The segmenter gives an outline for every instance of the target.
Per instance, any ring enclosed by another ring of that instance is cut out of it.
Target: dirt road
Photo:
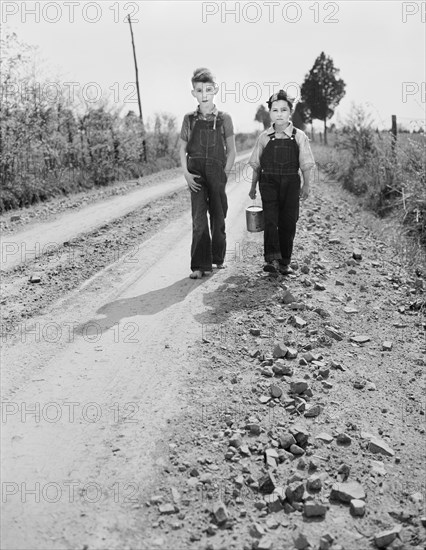
[[[92,548],[112,547],[121,548],[122,526],[128,528],[129,510],[118,511],[117,505],[137,487],[137,496],[152,478],[155,450],[168,420],[179,412],[179,395],[196,365],[188,363],[186,352],[199,338],[201,328],[194,316],[203,311],[202,297],[207,288],[220,283],[226,275],[223,271],[199,282],[188,279],[188,263],[191,227],[189,218],[186,214],[143,245],[127,264],[125,256],[120,262],[96,276],[82,289],[58,303],[49,315],[33,320],[34,334],[27,324],[22,324],[18,342],[3,354],[4,376],[4,423],[2,433],[4,481],[13,480],[6,487],[7,498],[3,513],[3,548],[79,548],[87,544]],[[235,183],[229,187],[228,242],[230,252],[244,236],[244,210],[249,201],[246,186]],[[102,496],[100,503],[90,504],[80,493],[92,480]],[[37,494],[22,502],[26,492],[34,488]],[[111,527],[114,523],[117,527],[115,541],[111,540]],[[71,527],[79,523],[85,510],[85,518],[78,530]],[[58,503],[49,502],[57,498],[49,490],[58,494]],[[75,503],[71,485],[75,481]],[[68,231],[80,227],[76,222]]]
[[[132,549],[309,548],[360,550],[377,547],[377,532],[392,528],[387,548],[422,548],[425,542],[424,473],[424,397],[423,284],[397,263],[390,248],[376,236],[374,223],[334,183],[315,184],[310,200],[302,209],[295,253],[296,276],[287,279],[271,277],[261,272],[262,234],[247,234],[245,227],[248,181],[229,182],[228,268],[198,282],[187,278],[191,228],[188,213],[172,221],[129,256],[124,256],[54,304],[43,315],[21,323],[11,339],[6,339],[3,352],[2,453],[3,457],[2,547],[6,549]],[[350,514],[348,505],[329,497],[335,483],[348,479],[361,485],[366,511],[362,518]],[[261,489],[261,478],[273,473],[276,497]],[[315,517],[305,517],[310,501],[324,506]],[[371,438],[380,438],[387,451],[371,451]],[[293,433],[298,446],[289,449],[282,441]],[[314,472],[320,476],[315,491],[308,487]],[[282,360],[274,353],[276,343],[282,344]],[[354,260],[351,252],[359,246],[362,259]],[[329,534],[333,545],[318,539]],[[297,300],[286,300],[288,289]],[[316,414],[304,414],[316,405]]]

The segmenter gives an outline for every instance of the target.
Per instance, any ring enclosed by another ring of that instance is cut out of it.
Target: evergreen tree
[[[333,60],[323,52],[320,53],[310,71],[306,76],[301,88],[301,97],[307,108],[309,115],[309,120],[316,119],[324,121],[324,143],[327,144],[327,120],[333,116],[335,109],[345,94],[345,82],[339,78],[339,69],[335,68]]]

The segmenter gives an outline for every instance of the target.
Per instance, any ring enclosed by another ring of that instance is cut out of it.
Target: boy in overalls
[[[228,208],[225,187],[235,159],[235,142],[232,119],[228,114],[217,110],[213,102],[218,89],[211,72],[205,68],[195,69],[191,80],[193,88],[192,94],[199,103],[197,110],[184,116],[180,137],[180,156],[185,178],[191,193],[192,224],[191,271],[190,278],[199,279],[203,276],[211,273],[213,263],[219,268],[224,267],[226,248],[225,220]],[[210,219],[210,229],[209,226],[207,212]]]
[[[271,127],[259,135],[248,164],[253,168],[252,183],[249,195],[253,200],[256,196],[256,188],[258,180],[264,214],[264,256],[265,260],[264,271],[285,274],[294,272],[290,266],[297,221],[299,217],[299,198],[306,199],[309,193],[311,171],[315,164],[307,136],[304,132],[294,127],[290,120],[293,104],[283,89],[271,96],[268,102],[271,121]],[[299,169],[303,172],[303,186],[302,189]]]

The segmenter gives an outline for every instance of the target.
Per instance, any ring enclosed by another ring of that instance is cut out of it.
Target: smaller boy
[[[192,229],[191,262],[191,279],[200,279],[204,275],[211,274],[213,263],[218,267],[223,269],[226,251],[226,243],[225,220],[228,206],[225,188],[227,179],[235,160],[235,140],[232,120],[229,114],[218,110],[212,101],[219,90],[210,69],[200,68],[194,71],[192,79],[192,94],[198,102],[197,110],[184,116],[180,137],[180,157],[184,175],[191,193]],[[210,228],[207,213],[209,214]]]
[[[253,170],[252,183],[249,195],[253,200],[256,196],[256,186],[258,181],[263,206],[265,227],[264,232],[264,256],[266,264],[263,269],[268,272],[279,272],[285,275],[294,272],[290,266],[297,221],[299,217],[299,198],[306,199],[309,193],[311,171],[315,164],[307,136],[303,131],[295,128],[290,120],[293,109],[293,103],[284,90],[280,90],[267,101],[272,125],[269,129],[261,133],[257,140],[249,162]],[[301,188],[300,168],[303,174],[303,187]]]

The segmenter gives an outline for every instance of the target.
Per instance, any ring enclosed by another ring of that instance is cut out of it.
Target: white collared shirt
[[[287,139],[291,137],[294,127],[291,121],[282,133],[275,133],[274,124],[260,134],[256,142],[248,164],[255,170],[260,170],[260,159],[264,149],[270,140],[270,137],[274,132],[277,139]],[[300,168],[302,171],[310,169],[315,166],[315,161],[312,153],[307,135],[302,131],[296,128],[295,140],[299,148],[299,160]]]

